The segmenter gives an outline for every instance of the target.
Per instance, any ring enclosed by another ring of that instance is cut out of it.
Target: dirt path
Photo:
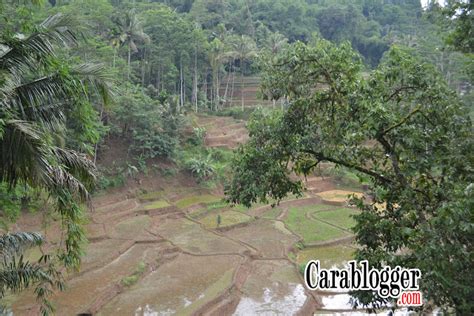
[[[284,208],[280,214],[278,215],[277,220],[278,220],[282,221],[286,219],[288,215],[288,208]]]

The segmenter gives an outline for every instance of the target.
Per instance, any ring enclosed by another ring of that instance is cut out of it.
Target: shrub
[[[193,176],[197,178],[198,182],[209,179],[214,175],[215,171],[215,169],[212,164],[209,156],[205,157],[207,158],[199,157],[201,158],[190,158],[190,159],[186,161],[185,166],[186,164],[186,169],[190,171],[193,175]]]
[[[204,144],[204,140],[206,133],[206,129],[203,127],[194,127],[193,129],[193,133],[192,137],[191,137],[187,140],[193,145],[199,146]]]

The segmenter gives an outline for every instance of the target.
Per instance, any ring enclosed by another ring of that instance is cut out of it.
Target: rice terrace
[[[261,205],[248,209],[244,207],[231,207],[222,202],[223,196],[219,190],[206,190],[188,179],[189,175],[162,178],[158,175],[150,174],[134,189],[126,188],[99,195],[93,199],[93,208],[85,226],[89,240],[80,272],[68,276],[68,289],[53,298],[58,315],[85,314],[109,315],[113,314],[132,315],[143,311],[143,315],[202,314],[222,315],[232,311],[237,315],[247,315],[252,311],[282,314],[308,313],[325,310],[321,300],[323,293],[317,295],[306,290],[299,271],[309,258],[323,258],[325,266],[340,265],[349,258],[355,247],[350,229],[353,224],[352,214],[358,211],[347,203],[350,194],[361,194],[361,190],[355,192],[332,189],[343,187],[329,176],[312,176],[304,180],[308,188],[304,197],[283,200],[278,206]],[[225,117],[199,116],[196,121],[207,127],[206,144],[231,149],[235,147],[235,139],[247,139],[244,122]],[[12,300],[14,313],[29,314],[37,308],[31,292]],[[36,214],[21,219],[17,225],[23,229],[33,229],[40,220]],[[43,231],[51,243],[60,238],[58,225],[53,222]],[[228,126],[240,128],[230,138],[224,138],[220,135],[226,132]],[[30,253],[31,260],[40,253]],[[217,223],[218,216],[222,219]]]
[[[0,315],[13,316],[109,316],[234,315],[238,316],[309,315],[363,316],[370,315],[474,315],[474,140],[472,127],[474,91],[473,1],[405,0],[38,0],[8,1],[0,1]]]

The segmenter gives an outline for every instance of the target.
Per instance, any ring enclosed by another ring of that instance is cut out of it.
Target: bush
[[[203,127],[194,127],[193,130],[193,134],[188,140],[189,143],[196,146],[200,146],[204,144],[204,140],[206,133],[206,129]]]
[[[146,264],[143,262],[139,262],[139,263],[136,268],[132,275],[126,277],[121,280],[122,285],[126,287],[129,287],[135,284],[139,279],[144,272],[146,267]]]
[[[193,176],[197,178],[198,182],[209,179],[213,176],[215,172],[215,168],[213,166],[209,155],[205,158],[202,157],[198,158],[190,158],[190,159],[186,161],[185,166],[186,164],[186,169],[190,171],[193,175]]]
[[[128,87],[125,94],[119,97],[117,101],[117,105],[112,114],[114,127],[110,130],[121,134],[120,137],[127,137],[132,139],[131,151],[141,155],[145,158],[153,158],[158,156],[169,157],[173,155],[178,142],[179,128],[181,124],[179,113],[176,113],[174,107],[167,103],[163,103],[159,100],[155,100],[146,94],[138,87]]]

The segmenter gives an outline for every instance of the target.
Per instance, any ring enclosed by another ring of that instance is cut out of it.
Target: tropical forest
[[[474,315],[474,0],[0,0],[0,315],[91,315],[158,316],[181,315],[339,315]]]

